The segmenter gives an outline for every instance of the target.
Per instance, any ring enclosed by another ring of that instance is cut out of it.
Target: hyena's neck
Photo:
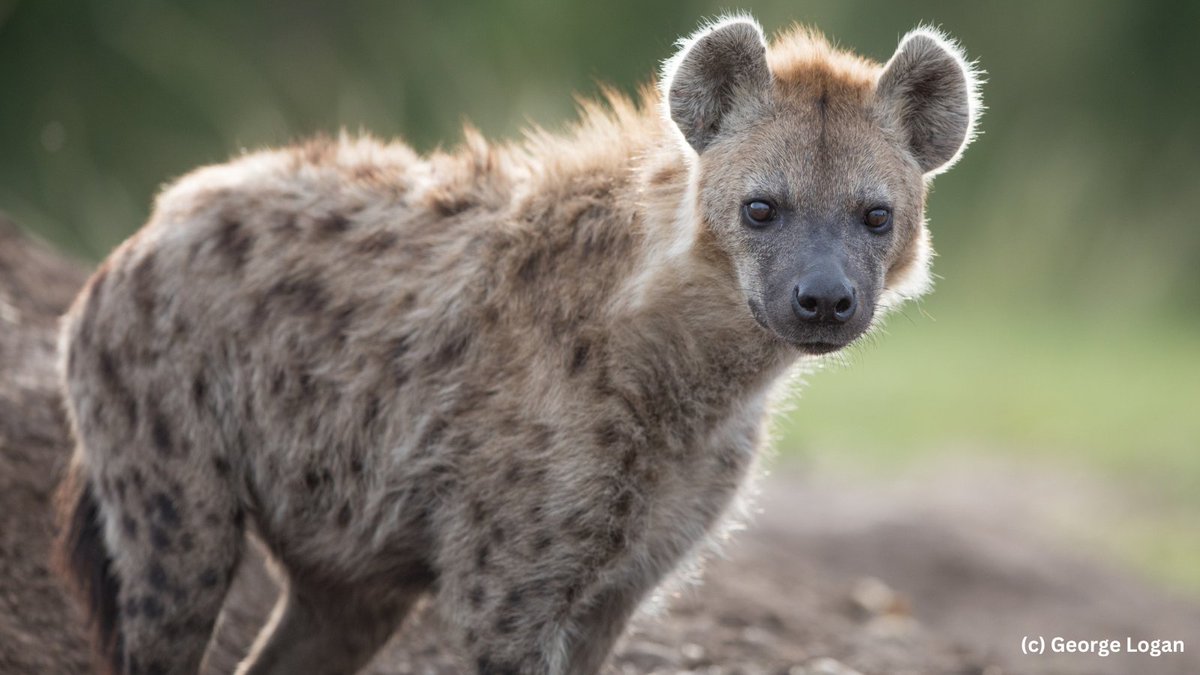
[[[632,354],[648,354],[681,377],[673,386],[720,390],[730,396],[758,391],[778,378],[796,358],[796,351],[759,327],[752,318],[731,261],[715,243],[700,219],[694,162],[690,162],[674,138],[665,138],[652,150],[643,154],[633,172],[640,240],[632,270],[615,299],[613,325]]]

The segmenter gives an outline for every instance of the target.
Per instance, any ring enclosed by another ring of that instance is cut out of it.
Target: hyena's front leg
[[[659,579],[625,554],[607,565],[605,571],[591,565],[603,559],[604,550],[579,550],[579,558],[569,561],[559,555],[555,563],[522,573],[516,570],[500,584],[489,584],[485,571],[482,576],[472,575],[455,610],[464,629],[463,638],[479,675],[520,674],[591,675],[599,671],[634,611]],[[477,556],[490,555],[490,550],[479,549]]]
[[[658,581],[663,568],[678,558],[678,551],[650,554],[639,531],[645,520],[644,509],[632,506],[632,491],[619,489],[599,489],[591,500],[541,493],[540,506],[514,495],[498,509],[466,505],[466,525],[452,537],[453,545],[445,547],[438,602],[461,632],[460,637],[479,675],[591,674],[597,672],[641,600]]]

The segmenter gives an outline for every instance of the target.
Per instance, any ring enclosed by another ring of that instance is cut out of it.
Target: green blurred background
[[[781,423],[781,448],[788,455],[838,461],[884,473],[939,456],[994,456],[1055,471],[1096,473],[1144,506],[1104,531],[1112,551],[1181,588],[1200,585],[1200,303],[1200,39],[1200,4],[1193,0],[981,3],[793,0],[742,4],[772,32],[797,21],[815,24],[848,48],[885,61],[906,29],[920,23],[937,24],[959,39],[987,72],[983,133],[956,169],[939,178],[928,209],[938,251],[938,292],[890,321],[886,336],[845,356],[850,367],[813,375],[800,403]],[[238,152],[343,128],[404,137],[420,150],[457,143],[465,119],[493,137],[513,138],[530,122],[556,129],[574,116],[573,92],[592,95],[602,81],[632,92],[671,53],[673,40],[729,6],[710,2],[416,2],[0,0],[0,208],[36,233],[78,256],[96,261],[145,220],[153,195],[165,181]]]

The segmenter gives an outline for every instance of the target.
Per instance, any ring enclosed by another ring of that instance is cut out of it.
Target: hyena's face
[[[672,117],[698,155],[698,216],[711,241],[731,259],[749,311],[761,326],[808,353],[824,353],[843,348],[869,329],[876,314],[927,287],[929,249],[923,214],[926,177],[951,164],[969,138],[975,113],[971,75],[960,54],[937,35],[925,32],[910,34],[883,70],[837,54],[807,35],[790,38],[805,41],[802,51],[785,38],[768,54],[756,25],[741,19],[713,26],[689,41],[669,65],[665,90]]]

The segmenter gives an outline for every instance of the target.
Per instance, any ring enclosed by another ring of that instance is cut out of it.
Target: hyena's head
[[[697,217],[704,238],[730,257],[750,312],[761,326],[811,354],[840,349],[864,333],[884,310],[924,291],[929,283],[929,240],[924,221],[925,190],[929,178],[953,164],[973,135],[979,109],[974,72],[956,45],[931,28],[908,33],[885,66],[833,49],[822,37],[800,28],[767,45],[758,24],[744,17],[714,23],[683,42],[679,53],[666,64],[662,85],[664,108],[696,155]]]

